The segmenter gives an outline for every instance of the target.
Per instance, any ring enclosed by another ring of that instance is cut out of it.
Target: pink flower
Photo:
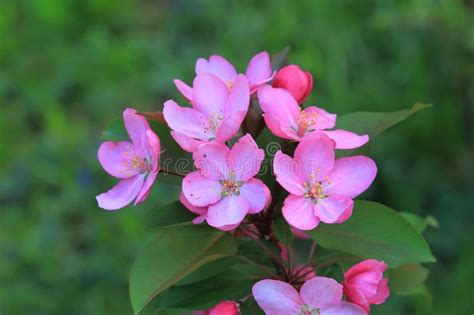
[[[303,284],[299,293],[294,287],[287,283],[281,281],[268,279],[259,281],[253,286],[252,291],[254,297],[257,303],[267,315],[311,315],[315,314],[326,315],[365,315],[364,311],[358,306],[348,302],[342,301],[343,294],[341,285],[332,279],[324,277],[314,277]]]
[[[147,121],[143,116],[139,115],[135,109],[127,108],[123,114],[124,124],[132,142],[126,141],[114,142],[108,141],[101,144],[98,153],[98,158],[105,171],[115,177],[120,179],[120,182],[110,190],[97,196],[96,198],[100,207],[107,210],[115,210],[124,207],[135,199],[134,205],[143,202],[147,197],[159,171],[160,141],[156,134],[151,130]]]
[[[383,304],[390,294],[387,284],[388,280],[383,278],[383,274],[387,267],[387,266],[384,262],[371,259],[365,260],[351,267],[345,274],[345,279],[343,283],[344,292],[348,300],[360,306],[368,313],[370,312],[370,304]]]
[[[192,108],[178,106],[172,99],[165,102],[163,111],[164,117],[167,123],[172,130],[171,134],[175,141],[185,150],[189,152],[194,152],[201,143],[216,140],[222,142],[227,141],[237,133],[244,118],[247,112],[250,100],[248,82],[245,76],[239,75],[235,78],[234,87],[230,93],[225,84],[215,75],[207,73],[197,75],[193,83],[194,91],[193,104]]]
[[[194,163],[198,170],[187,175],[183,180],[181,202],[191,211],[199,215],[193,222],[197,224],[206,220],[209,225],[221,230],[228,231],[237,227],[248,213],[252,214],[259,213],[267,206],[271,197],[268,187],[261,181],[253,177],[258,173],[264,157],[264,151],[260,149],[248,133],[236,142],[230,151],[225,144],[218,142],[209,142],[201,145],[193,155]]]
[[[377,168],[373,160],[364,156],[358,156],[346,157],[335,160],[334,141],[321,133],[312,133],[303,138],[296,148],[293,159],[280,151],[276,153],[273,165],[276,179],[281,186],[290,193],[284,202],[282,210],[283,216],[290,225],[301,230],[310,230],[315,228],[321,221],[328,224],[345,222],[351,215],[353,207],[353,199],[367,189],[375,179]]]
[[[238,76],[237,72],[234,66],[224,58],[218,55],[212,55],[209,59],[199,58],[196,63],[195,68],[196,75],[207,73],[215,75],[230,89],[234,88],[235,81]],[[257,54],[251,59],[247,67],[245,75],[249,82],[249,87],[252,94],[261,85],[271,80],[273,75],[270,60],[268,53],[264,51]],[[193,89],[179,79],[175,79],[174,82],[177,88],[186,99],[193,102],[194,98]]]
[[[323,132],[330,138],[336,142],[336,149],[351,149],[359,147],[366,143],[369,139],[367,135],[360,136],[354,133],[344,130],[325,130],[334,128],[337,116],[315,106],[306,107],[305,109],[301,109],[297,102],[287,90],[279,88],[273,88],[267,84],[258,89],[258,97],[265,121],[267,126],[273,134],[281,138],[298,141],[302,139],[305,135],[317,131]]]
[[[294,65],[290,65],[280,69],[276,74],[272,82],[273,87],[286,89],[293,97],[298,103],[303,103],[309,95],[313,87],[313,80],[312,76],[310,72],[301,70],[300,66]]]
[[[239,315],[240,313],[239,304],[233,301],[224,301],[220,302],[212,308],[204,311],[195,311],[194,310],[193,315]]]

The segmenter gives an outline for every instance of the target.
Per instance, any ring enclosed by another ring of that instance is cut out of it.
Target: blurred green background
[[[472,283],[474,279],[474,151],[473,123],[474,119],[474,6],[472,1],[411,0],[401,1],[322,1],[312,0],[274,1],[30,0],[1,0],[0,6],[0,311],[2,315],[21,314],[131,314],[127,285],[131,264],[148,231],[147,216],[159,209],[166,187],[155,186],[151,199],[143,205],[116,212],[101,211],[96,205],[95,195],[110,188],[115,181],[102,171],[95,157],[101,130],[128,105],[146,111],[159,110],[166,99],[175,98],[182,101],[172,83],[173,78],[192,81],[195,59],[217,53],[227,57],[242,71],[250,57],[262,49],[274,53],[287,45],[291,46],[290,61],[310,70],[315,78],[315,89],[309,101],[339,114],[360,110],[389,111],[411,107],[416,102],[432,103],[434,108],[419,113],[376,139],[372,153],[379,166],[379,176],[368,197],[398,209],[436,217],[440,224],[439,229],[430,228],[425,234],[439,263],[426,265],[431,271],[428,282],[433,298],[432,314],[473,314]],[[373,307],[376,314],[423,314],[419,298],[394,296],[385,306]]]

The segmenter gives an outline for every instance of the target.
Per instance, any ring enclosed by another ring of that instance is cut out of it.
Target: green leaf
[[[407,212],[400,212],[401,215],[420,233],[424,232],[425,229],[429,226],[437,228],[439,227],[439,225],[437,221],[434,217],[430,216],[423,218],[415,214]]]
[[[282,215],[278,215],[273,221],[273,230],[278,240],[286,247],[288,247],[293,237],[290,227],[286,221],[284,219]]]
[[[130,278],[130,297],[135,314],[139,313],[153,298],[205,264],[226,257],[234,255],[237,251],[237,244],[230,235],[206,226],[175,226],[162,228],[158,232],[156,238],[147,245],[138,256],[132,268]]]
[[[357,112],[341,115],[337,120],[336,129],[343,129],[352,131],[361,134],[368,134],[371,140],[383,131],[399,123],[418,111],[431,107],[431,105],[429,104],[416,103],[411,109],[408,109],[391,112],[382,113],[378,112]]]
[[[107,141],[130,141],[122,119],[120,118],[115,118],[110,122],[102,133],[101,135],[101,139]]]
[[[271,56],[271,61],[272,69],[276,71],[285,66],[288,64],[288,54],[290,50],[290,46],[287,46],[279,52]]]
[[[154,227],[159,227],[180,224],[178,223],[190,222],[197,216],[193,214],[188,210],[178,201],[174,201],[154,211],[149,217],[147,221],[149,226]]]
[[[334,224],[330,225],[322,224],[308,233],[314,239],[323,247],[330,249],[338,250],[352,254],[367,259],[372,258],[385,261],[392,268],[407,264],[421,262],[436,262],[426,242],[410,223],[406,220],[397,212],[379,203],[368,201],[355,201],[353,214],[349,220],[341,224]]]
[[[236,264],[239,260],[235,257],[225,257],[227,258],[220,259],[209,263],[201,267],[187,276],[181,280],[176,284],[180,286],[187,285],[207,279],[217,275],[229,269]]]
[[[423,282],[427,279],[429,271],[426,268],[419,264],[407,264],[409,265],[404,265],[397,268],[388,270],[386,273],[389,279],[389,284],[391,292],[405,295],[418,294],[417,290]]]

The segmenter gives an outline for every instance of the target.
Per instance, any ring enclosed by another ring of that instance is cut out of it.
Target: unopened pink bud
[[[233,301],[222,301],[210,310],[209,315],[240,315],[239,304]]]
[[[311,92],[313,87],[313,79],[311,73],[307,71],[303,71],[299,66],[295,65],[290,65],[280,69],[276,74],[274,78],[272,83],[273,87],[282,88],[288,90],[298,103],[304,102]]]

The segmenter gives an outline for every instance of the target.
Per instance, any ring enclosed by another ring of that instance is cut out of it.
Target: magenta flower
[[[313,86],[313,78],[310,72],[302,70],[299,66],[295,65],[289,65],[280,69],[276,74],[272,82],[272,86],[276,88],[283,88],[287,90],[299,104],[303,103],[310,94],[312,90]]]
[[[228,300],[220,302],[213,307],[207,310],[201,311],[193,311],[192,315],[239,315],[240,313],[240,308],[239,304],[234,301],[231,301]]]
[[[285,199],[282,211],[284,217],[291,226],[301,230],[310,230],[315,228],[321,221],[328,224],[345,222],[351,215],[353,207],[353,199],[367,189],[375,179],[377,168],[373,160],[364,156],[358,156],[346,157],[335,160],[335,142],[322,133],[311,133],[303,138],[296,148],[293,159],[280,151],[276,153],[273,166],[277,182],[291,194]]]
[[[196,63],[195,68],[196,75],[207,73],[215,75],[226,85],[228,89],[232,89],[238,76],[237,72],[234,66],[224,58],[218,55],[212,55],[209,59],[199,58]],[[247,67],[245,75],[249,82],[249,87],[252,94],[261,85],[271,80],[273,76],[270,60],[268,53],[264,51],[257,54],[251,59]],[[190,87],[185,83],[179,79],[175,79],[174,82],[177,88],[184,97],[190,101],[194,101],[194,89]]]
[[[336,149],[351,149],[359,147],[366,143],[369,139],[367,135],[360,136],[354,133],[344,130],[327,130],[335,127],[337,115],[329,113],[323,109],[313,106],[308,107],[301,109],[297,102],[287,90],[280,88],[273,88],[267,84],[258,89],[258,97],[263,114],[264,119],[267,126],[273,134],[281,138],[298,141],[302,139],[305,135],[315,131],[321,131],[336,142]]]
[[[382,277],[387,266],[384,262],[371,259],[360,262],[348,269],[345,274],[345,279],[343,283],[344,292],[348,300],[360,306],[368,313],[370,312],[370,304],[383,304],[390,294],[387,284],[388,280]]]
[[[207,142],[216,140],[222,142],[226,141],[233,137],[238,131],[243,120],[246,116],[250,100],[248,82],[245,76],[239,75],[235,78],[234,87],[230,93],[225,84],[213,74],[205,73],[199,75],[195,78],[193,83],[194,91],[194,96],[192,108],[178,106],[172,99],[165,102],[163,111],[164,117],[167,123],[172,130],[171,134],[174,139],[185,151],[194,152],[200,144]]]
[[[201,145],[193,155],[194,163],[198,170],[187,175],[183,180],[181,201],[191,211],[200,216],[193,221],[197,224],[206,220],[209,225],[221,230],[228,231],[237,227],[248,213],[253,214],[261,212],[268,204],[271,197],[268,187],[261,181],[253,177],[258,173],[264,157],[264,151],[259,149],[250,135],[246,135],[238,140],[230,151],[224,143],[214,142],[209,142]]]
[[[160,141],[156,134],[151,130],[147,121],[143,116],[139,115],[135,109],[127,108],[123,113],[124,124],[132,142],[126,141],[114,142],[108,141],[101,144],[98,153],[98,158],[105,171],[115,177],[120,179],[120,182],[110,190],[97,196],[96,198],[100,207],[107,210],[115,210],[124,207],[134,200],[134,205],[142,202],[147,198],[153,184],[159,171]]]
[[[257,303],[267,315],[363,315],[366,313],[358,306],[348,302],[342,301],[343,293],[342,286],[334,280],[326,277],[314,277],[303,284],[299,293],[294,287],[287,283],[281,281],[268,279],[259,281],[253,286],[252,291],[254,297]]]

